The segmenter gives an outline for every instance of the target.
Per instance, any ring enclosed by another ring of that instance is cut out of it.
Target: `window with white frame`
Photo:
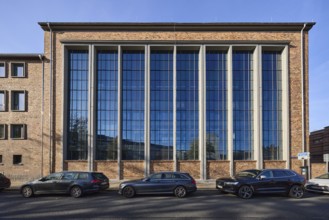
[[[11,110],[14,111],[25,111],[26,109],[25,100],[26,96],[26,92],[24,91],[12,91],[11,98]]]
[[[26,125],[24,124],[11,124],[11,139],[26,139]]]
[[[5,66],[6,68],[5,63],[0,63],[0,77],[6,77],[6,69]]]
[[[6,91],[0,91],[0,111],[6,111]]]
[[[25,77],[25,63],[12,63],[11,66],[11,76],[14,77]]]
[[[6,139],[6,125],[4,124],[0,124],[0,141],[2,139]]]

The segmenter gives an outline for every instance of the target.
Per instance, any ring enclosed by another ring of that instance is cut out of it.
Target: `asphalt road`
[[[329,219],[329,195],[323,195],[307,193],[303,199],[294,199],[286,197],[282,195],[257,195],[249,200],[244,200],[229,194],[221,194],[214,190],[201,190],[182,199],[177,198],[173,196],[137,196],[131,199],[127,199],[117,194],[117,191],[108,191],[86,196],[76,199],[66,195],[45,195],[28,198],[24,198],[16,191],[6,191],[0,192],[0,219],[24,219],[28,218],[35,219],[97,219],[171,219],[175,218],[194,219],[274,219],[278,220],[287,219]]]

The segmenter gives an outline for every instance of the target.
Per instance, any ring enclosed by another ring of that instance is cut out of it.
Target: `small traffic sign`
[[[329,162],[329,154],[323,154],[323,158],[324,162]]]
[[[298,160],[304,160],[309,159],[309,157],[310,153],[308,152],[300,152],[302,153],[298,153]]]

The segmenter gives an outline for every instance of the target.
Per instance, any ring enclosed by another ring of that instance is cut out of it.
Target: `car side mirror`
[[[265,175],[261,175],[259,178],[259,180],[267,179],[266,178],[266,176]]]
[[[144,178],[143,181],[145,182],[149,182],[150,180],[150,178]]]

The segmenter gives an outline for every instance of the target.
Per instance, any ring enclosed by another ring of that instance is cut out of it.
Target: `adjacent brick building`
[[[315,23],[52,23],[40,23],[40,27],[45,31],[45,50],[43,55],[0,55],[0,62],[5,68],[6,75],[0,78],[0,92],[4,90],[5,104],[10,105],[14,91],[25,91],[26,108],[22,113],[8,108],[0,113],[0,123],[6,132],[0,141],[1,171],[25,179],[61,170],[95,170],[104,172],[110,179],[125,179],[138,178],[159,170],[173,170],[189,172],[197,179],[211,179],[232,174],[246,168],[289,168],[299,171],[303,161],[297,160],[297,154],[308,150],[309,117],[308,96],[308,32]],[[25,124],[26,139],[18,140],[12,137],[8,127],[18,123]],[[12,77],[10,65],[18,60],[25,65],[26,75],[22,78]],[[15,154],[21,155],[21,163],[13,164]]]
[[[324,162],[323,159],[323,154],[329,154],[329,127],[325,127],[325,128],[320,130],[314,131],[310,133],[310,146],[311,162],[314,163],[320,163]]]

